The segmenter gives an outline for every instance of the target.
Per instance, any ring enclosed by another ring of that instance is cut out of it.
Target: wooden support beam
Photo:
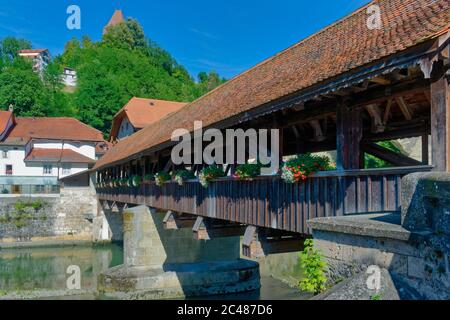
[[[431,94],[429,88],[428,90],[424,90],[424,93],[425,97],[430,105],[431,105]]]
[[[395,99],[406,120],[411,120],[413,116],[413,115],[407,104],[402,96],[398,97],[395,98]]]
[[[305,109],[305,105],[304,102],[301,102],[294,104],[292,107],[293,110],[297,111],[301,111]]]
[[[432,163],[435,171],[450,171],[450,90],[448,80],[444,77],[431,84],[431,135],[432,157]]]
[[[196,220],[194,225],[192,228],[194,239],[199,240],[210,240],[216,238],[227,237],[231,237],[242,236],[245,231],[245,226],[240,224],[202,217],[198,216]]]
[[[350,109],[344,100],[338,104],[337,110],[337,122],[336,126],[337,128],[336,137],[337,157],[336,161],[338,170],[354,169],[358,169],[360,164],[360,142],[362,138],[362,134],[363,130],[362,125],[361,109]]]
[[[317,119],[309,121],[310,126],[313,128],[314,132],[314,136],[313,141],[318,142],[324,141],[326,138],[326,137],[323,132],[322,127],[319,120]]]
[[[388,99],[387,101],[385,110],[383,118],[383,124],[386,125],[389,119],[392,103],[392,99]]]
[[[378,77],[371,78],[370,81],[375,83],[383,85],[387,85],[391,84],[391,81],[388,79],[382,76],[376,76]]]
[[[422,157],[422,164],[424,165],[428,165],[429,163],[429,138],[428,134],[425,134],[421,136],[422,146],[421,145]]]
[[[381,112],[379,106],[376,104],[370,104],[372,105],[367,105],[365,108],[369,114],[371,118],[372,123],[371,130],[373,133],[377,133],[382,132],[385,130],[385,126],[381,118]]]
[[[421,162],[414,159],[408,157],[402,154],[394,152],[390,150],[380,146],[374,143],[366,143],[361,145],[363,151],[372,155],[382,160],[388,161],[390,163],[396,166],[418,166],[422,164]]]
[[[194,225],[196,220],[196,216],[185,214],[177,213],[172,211],[168,211],[165,216],[163,220],[163,225],[164,229],[169,230],[176,230],[184,228],[192,228]]]
[[[279,230],[263,229],[252,226],[248,226],[245,231],[242,243],[242,254],[247,257],[252,258],[257,258],[266,256],[270,254],[293,252],[297,252],[303,250],[304,246],[304,238],[298,234],[289,233]]]

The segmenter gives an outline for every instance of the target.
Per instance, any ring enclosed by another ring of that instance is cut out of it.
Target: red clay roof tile
[[[104,141],[103,136],[101,132],[73,118],[57,117],[53,118],[47,117],[15,117],[16,124],[5,140],[5,142],[16,140],[23,140],[27,141],[32,138],[39,139],[61,140],[84,141],[88,141],[97,142]]]
[[[73,150],[69,149],[54,149],[34,148],[27,156],[24,160],[26,162],[51,162],[56,163],[54,162],[69,163],[94,163],[95,160],[85,156]]]

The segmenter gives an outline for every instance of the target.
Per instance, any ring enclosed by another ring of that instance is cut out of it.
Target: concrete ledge
[[[411,238],[411,233],[400,225],[401,216],[397,213],[377,213],[375,214],[369,214],[345,216],[317,218],[308,221],[308,225],[314,230],[325,231],[348,234],[398,240],[407,241]]]
[[[163,299],[213,295],[243,292],[256,290],[260,288],[259,264],[253,261],[241,259],[233,261],[225,261],[205,263],[191,263],[169,264],[159,267],[138,267],[128,268],[121,266],[110,269],[98,277],[98,286],[99,292],[107,297],[123,299]]]

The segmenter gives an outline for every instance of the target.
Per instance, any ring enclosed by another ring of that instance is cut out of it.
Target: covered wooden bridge
[[[450,169],[450,100],[448,79],[449,59],[449,5],[447,0],[381,0],[375,1],[328,27],[250,69],[199,99],[118,143],[95,166],[98,183],[136,175],[144,177],[148,174],[176,169],[170,160],[171,149],[175,143],[170,140],[173,130],[183,128],[193,131],[194,121],[203,121],[204,128],[280,129],[280,152],[283,157],[304,153],[336,150],[336,170],[319,172],[302,183],[287,184],[277,175],[258,177],[250,181],[238,180],[230,176],[236,166],[228,165],[224,168],[229,176],[218,179],[204,189],[195,178],[182,186],[170,181],[159,187],[152,181],[145,181],[137,187],[103,185],[97,189],[100,202],[107,206],[145,205],[167,212],[165,222],[167,228],[192,227],[195,237],[203,239],[244,234],[244,251],[248,256],[263,246],[265,253],[298,250],[298,238],[310,235],[306,221],[316,217],[400,210],[401,178],[408,173],[431,170],[446,171]],[[418,136],[422,143],[422,157],[419,161],[382,147],[377,142]],[[369,154],[392,164],[390,168],[364,169],[364,154]],[[381,14],[382,28],[368,28],[369,5],[379,5]],[[203,165],[195,165],[192,169],[198,174]]]

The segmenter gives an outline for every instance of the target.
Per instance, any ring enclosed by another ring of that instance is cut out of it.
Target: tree
[[[32,46],[30,41],[23,39],[19,39],[12,37],[7,37],[2,40],[0,40],[0,55],[2,60],[7,60],[11,61],[16,57],[19,50],[28,49],[30,49]]]
[[[140,24],[135,20],[129,17],[127,21],[113,26],[108,27],[107,31],[104,35],[102,40],[103,44],[109,47],[116,48],[132,50],[133,49],[146,49],[148,46],[148,41],[147,41],[143,30]]]
[[[45,103],[47,99],[44,86],[41,80],[37,74],[33,72],[30,65],[29,69],[9,67],[0,74],[0,106],[6,109],[9,105],[13,105],[17,115],[28,116],[43,116],[47,114]]]
[[[202,72],[198,74],[199,85],[202,94],[204,94],[212,90],[218,86],[226,82],[226,79],[220,77],[217,72],[213,71],[208,72],[210,73]]]

